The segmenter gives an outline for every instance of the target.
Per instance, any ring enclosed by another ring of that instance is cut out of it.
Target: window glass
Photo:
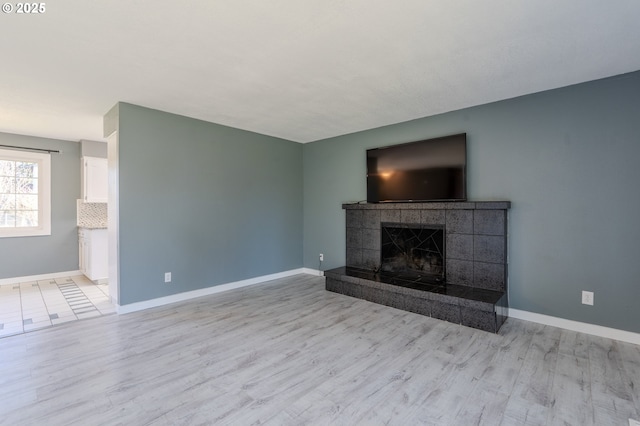
[[[0,149],[0,237],[14,237],[50,234],[50,154],[44,154]]]

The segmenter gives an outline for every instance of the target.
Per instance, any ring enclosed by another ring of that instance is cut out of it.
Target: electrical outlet
[[[171,272],[166,272],[164,276],[164,282],[167,283],[171,282],[172,278],[171,276]]]
[[[324,256],[321,252],[321,254],[319,254],[319,260],[320,262],[324,261]]]
[[[582,304],[590,305],[594,305],[594,293],[592,292],[586,291],[582,291]]]

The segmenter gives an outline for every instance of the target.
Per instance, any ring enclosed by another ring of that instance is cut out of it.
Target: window
[[[50,154],[0,149],[0,237],[16,237],[46,235],[51,235],[50,177]]]

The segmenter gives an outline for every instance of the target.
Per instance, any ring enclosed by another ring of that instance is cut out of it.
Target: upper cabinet
[[[107,159],[103,158],[89,157],[82,157],[83,169],[82,196],[84,202],[95,203],[106,203],[108,200],[108,174]]]

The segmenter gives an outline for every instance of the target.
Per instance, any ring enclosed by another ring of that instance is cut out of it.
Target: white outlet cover
[[[171,272],[166,272],[165,275],[165,282],[171,282]]]
[[[591,305],[595,304],[594,303],[594,292],[582,291],[582,304]]]

